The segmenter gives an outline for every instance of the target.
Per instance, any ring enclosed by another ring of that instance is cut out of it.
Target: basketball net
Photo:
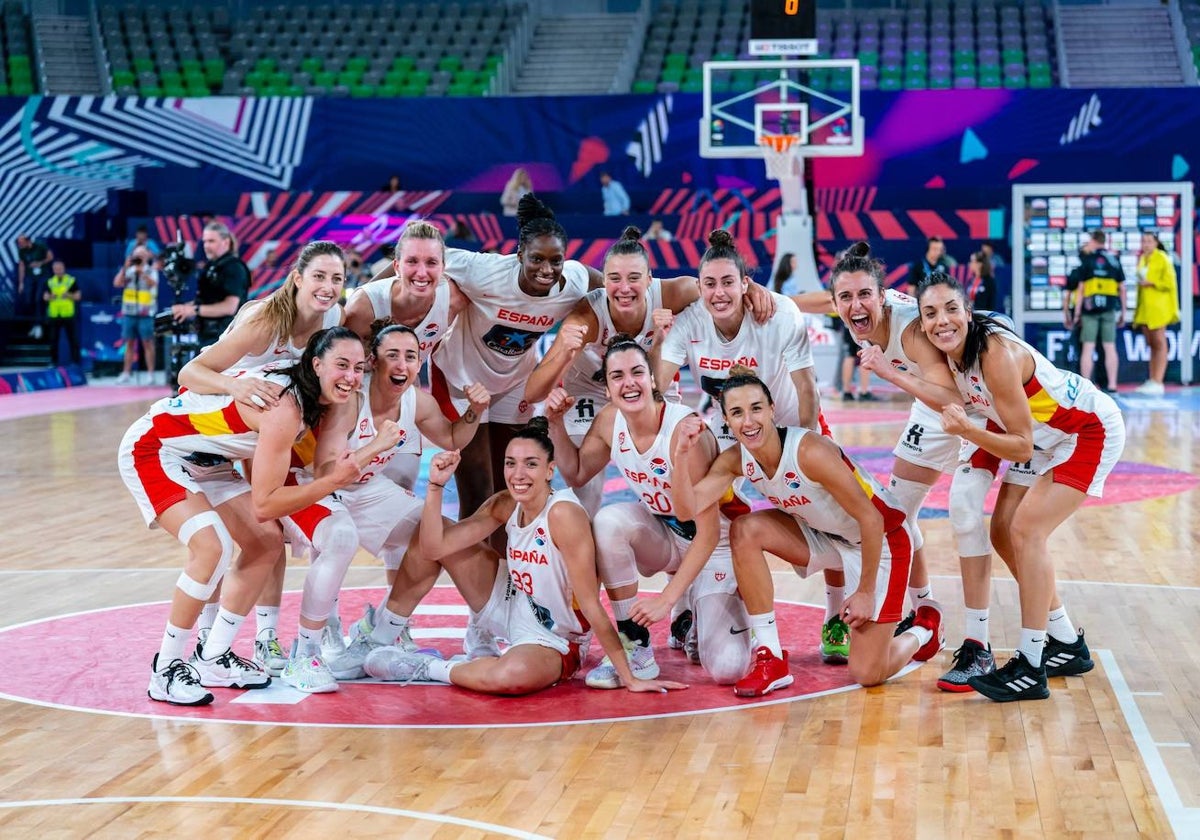
[[[803,145],[798,134],[771,134],[762,136],[759,141],[765,163],[767,177],[779,182],[782,210],[786,213],[798,212],[807,214],[806,200],[802,184],[803,176]]]

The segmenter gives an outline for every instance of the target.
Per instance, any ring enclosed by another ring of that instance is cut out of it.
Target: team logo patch
[[[403,447],[406,442],[407,436],[406,430],[401,429],[399,433],[399,438],[395,448],[399,448]]]
[[[546,541],[547,535],[545,530],[540,526],[535,529],[534,536],[534,541],[537,546],[542,547],[546,546]]]
[[[543,333],[516,328],[506,325],[495,325],[483,337],[483,342],[486,347],[504,356],[514,357],[523,355],[534,346]]]
[[[425,325],[423,332],[423,336],[426,338],[435,338],[439,333],[441,329],[439,324],[434,323]]]
[[[658,476],[666,475],[668,471],[666,460],[660,457],[657,457],[650,460],[649,464],[651,472]]]
[[[982,387],[980,378],[972,375],[968,377],[970,385],[975,392],[982,392]]]
[[[803,485],[798,475],[792,471],[787,471],[783,477],[785,482],[788,487],[793,490],[798,489]]]

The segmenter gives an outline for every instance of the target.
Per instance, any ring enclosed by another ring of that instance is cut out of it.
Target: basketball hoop
[[[758,140],[763,152],[767,176],[773,180],[782,181],[786,179],[797,178],[802,174],[799,161],[802,145],[800,134],[765,134]]]

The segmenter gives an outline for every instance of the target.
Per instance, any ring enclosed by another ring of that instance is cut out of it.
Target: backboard
[[[783,135],[796,135],[797,154],[805,157],[858,156],[863,153],[864,126],[859,107],[859,64],[857,60],[832,59],[812,60],[794,59],[786,60],[713,61],[704,63],[703,114],[699,131],[701,156],[708,158],[763,158],[763,139]]]

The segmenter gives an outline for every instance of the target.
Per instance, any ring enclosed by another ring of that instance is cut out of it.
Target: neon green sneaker
[[[833,616],[823,626],[821,632],[821,643],[820,648],[822,661],[827,664],[847,664],[850,647],[850,629],[840,616]]]

